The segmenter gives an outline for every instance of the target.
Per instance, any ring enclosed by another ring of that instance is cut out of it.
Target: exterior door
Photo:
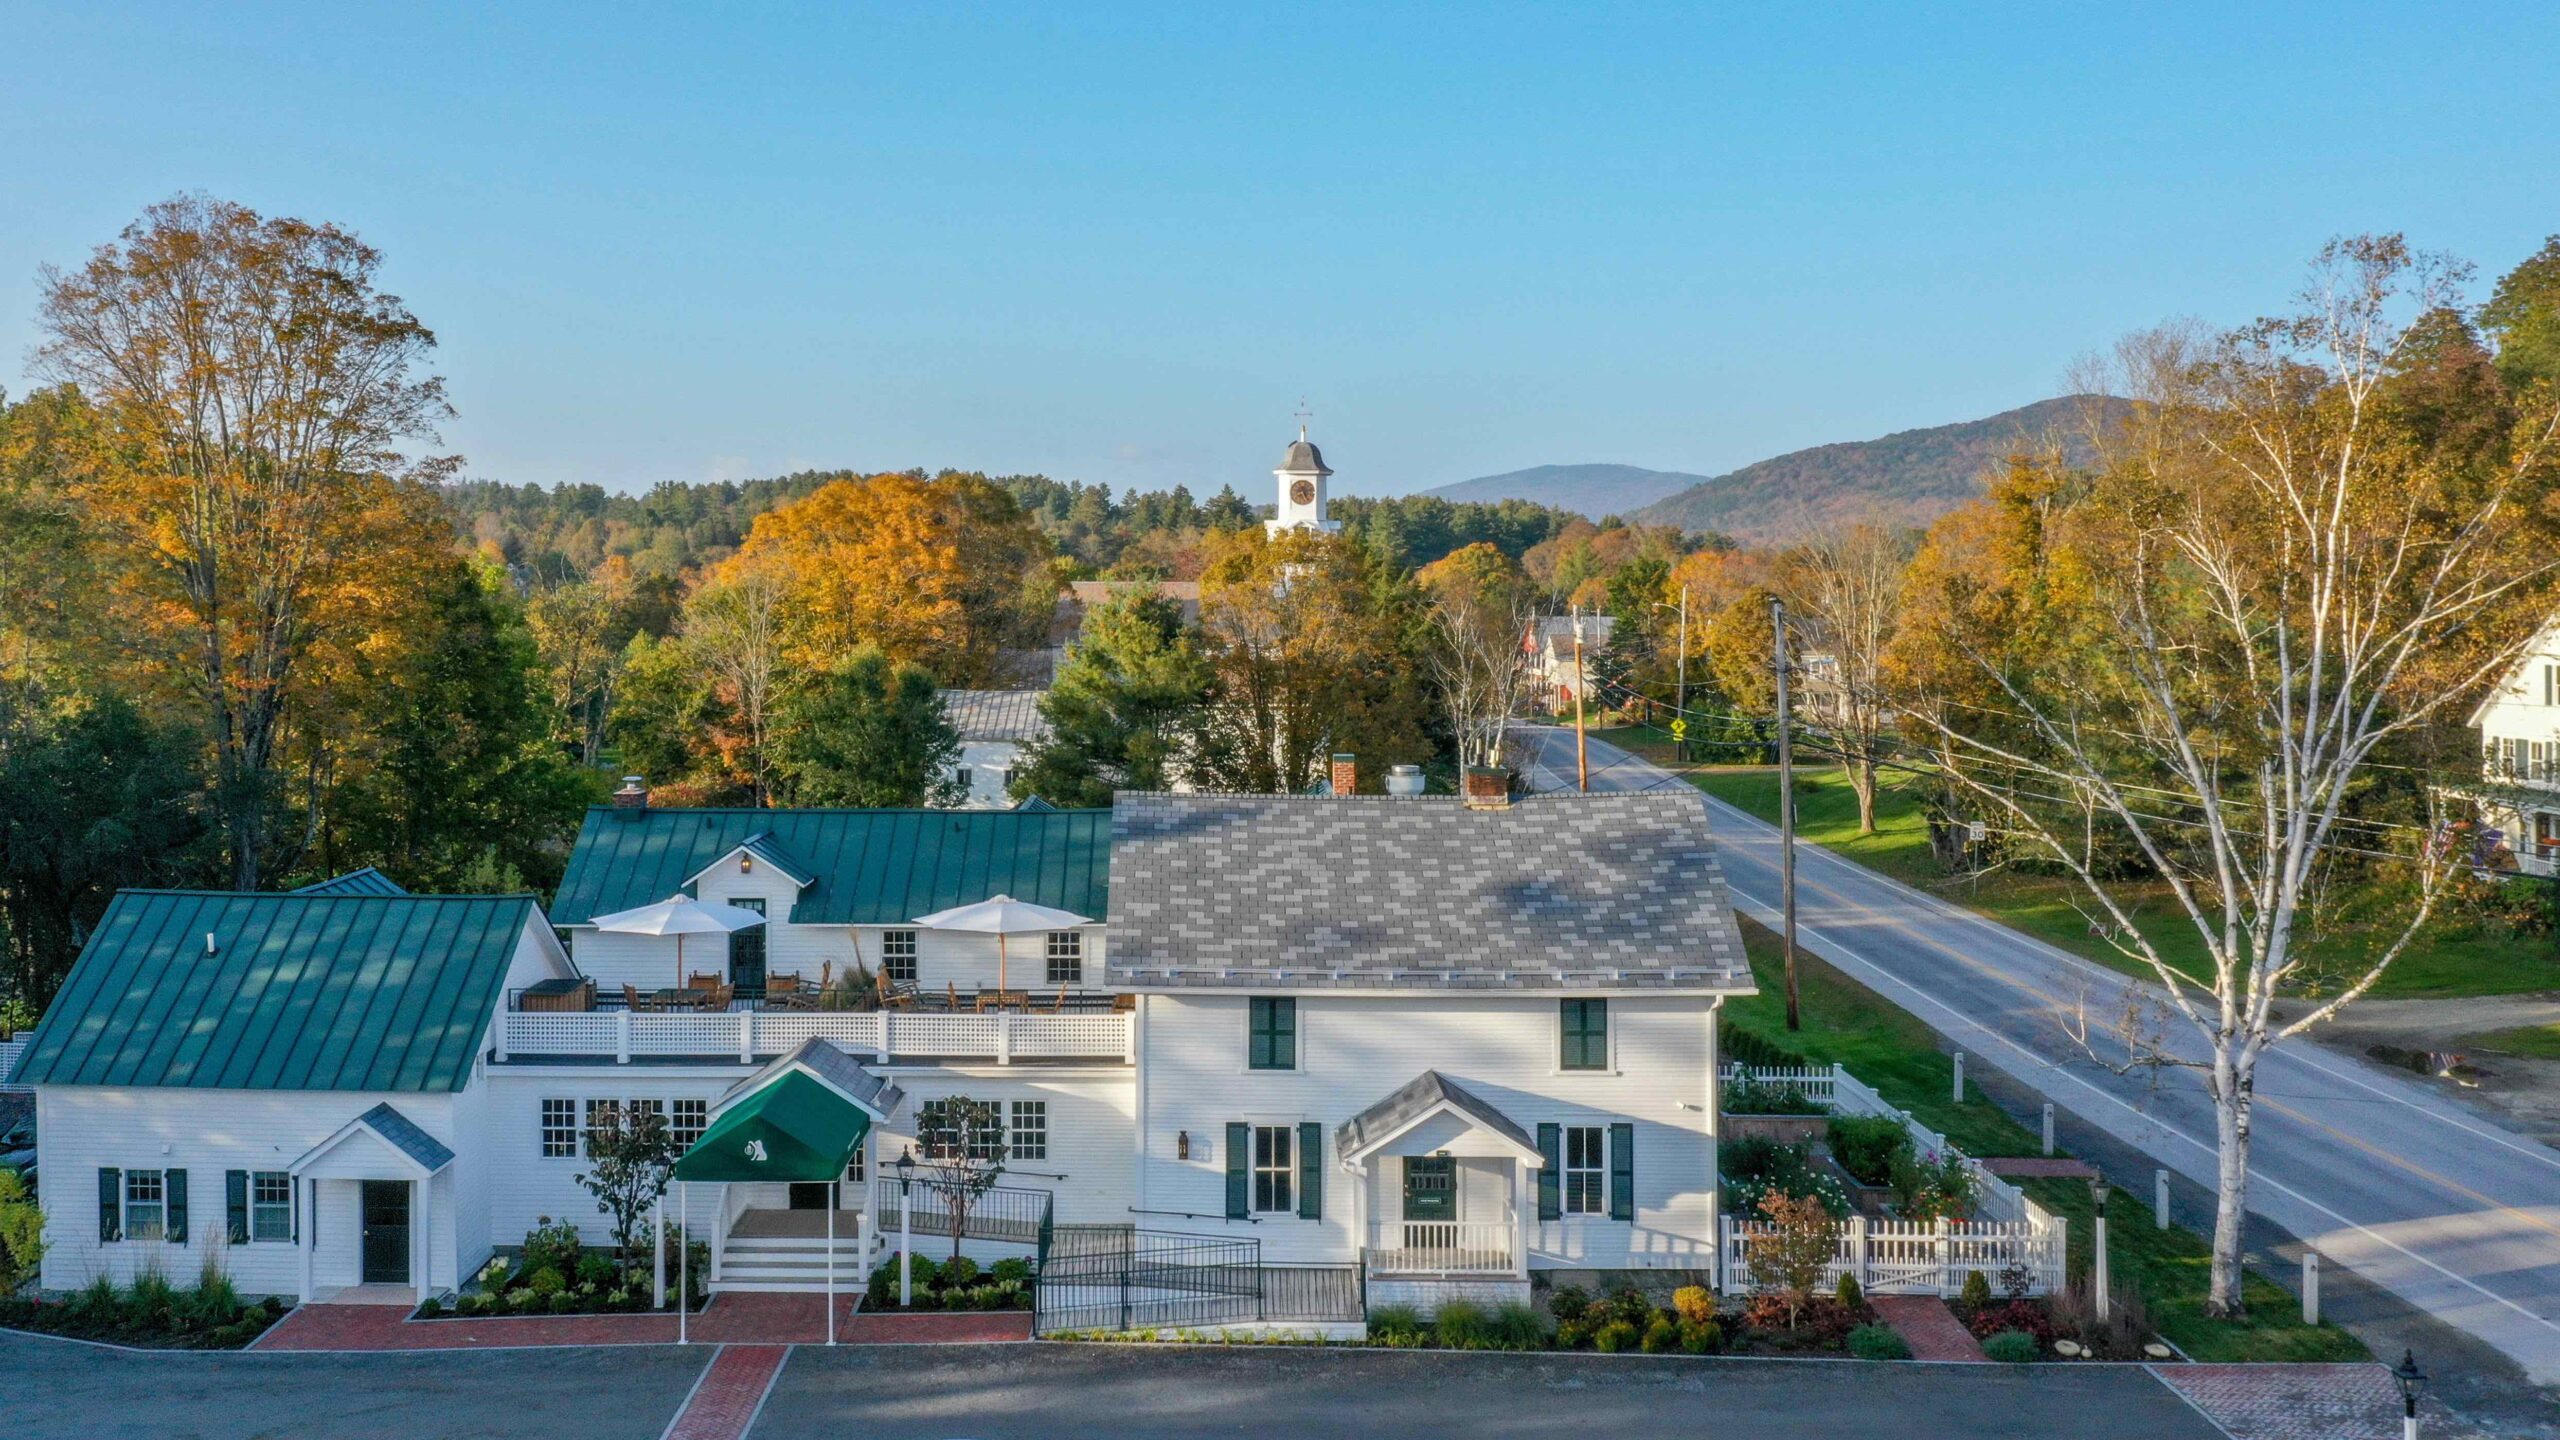
[[[767,926],[756,926],[730,934],[730,979],[736,1000],[761,1001],[766,995],[767,959]],[[764,899],[732,899],[725,903],[760,914],[767,912]]]
[[[824,1182],[793,1182],[789,1184],[788,1208],[792,1210],[822,1210],[828,1207],[830,1185]]]
[[[1408,1157],[1403,1164],[1403,1218],[1408,1222],[1448,1222],[1457,1220],[1454,1158],[1444,1157]]]
[[[410,1181],[361,1181],[361,1278],[363,1283],[408,1284],[411,1279],[410,1224]]]

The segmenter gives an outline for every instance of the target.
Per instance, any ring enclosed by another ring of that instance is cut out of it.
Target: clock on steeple
[[[1307,439],[1305,426],[1302,420],[1300,437],[1288,447],[1281,465],[1274,472],[1280,487],[1274,518],[1266,523],[1267,532],[1275,536],[1288,529],[1311,529],[1325,534],[1339,530],[1339,523],[1326,517],[1326,479],[1332,474],[1317,447]]]

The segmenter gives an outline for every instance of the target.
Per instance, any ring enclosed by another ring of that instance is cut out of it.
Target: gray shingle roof
[[[378,1104],[359,1117],[359,1122],[389,1144],[406,1154],[431,1173],[440,1170],[454,1159],[454,1152],[421,1128],[388,1102]]]
[[[1526,1129],[1473,1092],[1433,1070],[1426,1071],[1336,1128],[1334,1136],[1337,1157],[1348,1157],[1399,1132],[1445,1102],[1481,1128],[1504,1137],[1524,1149],[1535,1150],[1536,1140]]]
[[[823,1039],[811,1038],[792,1051],[774,1059],[726,1090],[714,1108],[722,1109],[798,1067],[806,1067],[818,1077],[884,1117],[893,1114],[904,1099],[902,1088],[871,1071],[840,1047]]]
[[[1750,991],[1753,987],[1700,795],[1687,790],[1533,797],[1504,810],[1469,810],[1454,798],[1121,794],[1114,805],[1109,908],[1109,984],[1122,989],[1474,989]]]
[[[1279,469],[1282,473],[1328,475],[1334,473],[1325,464],[1318,447],[1302,437],[1289,446]]]
[[[1010,689],[1006,690],[949,690],[941,693],[947,716],[964,741],[1001,741],[1028,742],[1046,734],[1047,724],[1037,709],[1046,689]]]

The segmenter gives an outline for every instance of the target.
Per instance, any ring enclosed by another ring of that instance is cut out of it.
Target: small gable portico
[[[1359,1224],[1372,1269],[1383,1272],[1508,1275],[1526,1279],[1536,1175],[1545,1162],[1533,1136],[1481,1096],[1434,1070],[1428,1070],[1336,1128],[1335,1146],[1340,1166],[1361,1179],[1352,1189],[1362,1212]]]
[[[287,1167],[305,1208],[298,1234],[301,1292],[306,1301],[330,1292],[372,1287],[411,1289],[421,1304],[436,1290],[458,1284],[452,1241],[454,1202],[451,1180],[454,1152],[386,1101],[371,1108],[308,1150]]]

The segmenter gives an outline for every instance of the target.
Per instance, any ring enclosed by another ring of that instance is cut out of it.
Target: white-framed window
[[[918,931],[911,929],[892,929],[882,931],[882,975],[892,983],[914,984],[917,980]]]
[[[1045,1101],[1017,1101],[1011,1102],[1009,1154],[1013,1160],[1043,1160],[1047,1159],[1048,1121]]]
[[[1295,1204],[1293,1191],[1296,1169],[1294,1151],[1295,1127],[1286,1125],[1252,1127],[1252,1211],[1259,1213],[1294,1212]]]
[[[541,1102],[540,1127],[540,1154],[545,1158],[575,1158],[578,1146],[577,1102],[570,1098],[544,1098]]]
[[[124,1201],[120,1235],[127,1241],[157,1241],[165,1238],[166,1216],[165,1172],[159,1170],[126,1170],[124,1174]]]
[[[293,1186],[290,1173],[281,1171],[256,1171],[249,1176],[249,1239],[258,1242],[280,1242],[292,1239]]]
[[[1001,1102],[981,1102],[982,1108],[964,1142],[969,1159],[983,1161],[1001,1161],[1006,1155],[1005,1121]],[[927,1158],[949,1158],[953,1150],[950,1119],[951,1103],[946,1098],[924,1101],[919,1114],[919,1128]]]
[[[1046,945],[1046,981],[1050,984],[1081,984],[1083,979],[1083,959],[1082,932],[1074,930],[1048,931]]]
[[[866,1160],[864,1148],[857,1146],[852,1152],[847,1163],[844,1179],[849,1182],[863,1182],[866,1176]]]
[[[584,1102],[584,1114],[583,1153],[589,1158],[593,1157],[593,1138],[597,1129],[608,1122],[606,1117],[613,1116],[618,1121],[622,1102],[611,1099],[589,1099]]]
[[[679,1098],[673,1101],[670,1123],[670,1136],[675,1145],[683,1149],[688,1149],[697,1142],[707,1126],[707,1100]]]
[[[1607,1214],[1606,1126],[1568,1126],[1563,1128],[1562,1207],[1564,1214]]]

